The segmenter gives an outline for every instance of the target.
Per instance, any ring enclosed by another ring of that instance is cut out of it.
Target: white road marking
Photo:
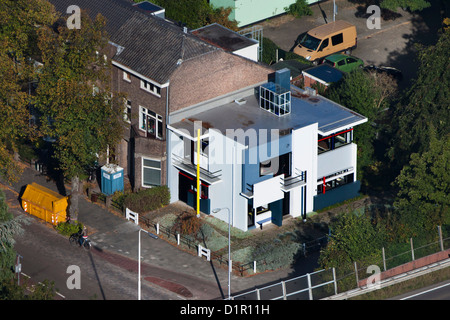
[[[427,290],[410,296],[400,299],[400,300],[404,300],[418,296],[432,291],[437,290],[439,289],[447,286],[450,285],[450,283],[448,283],[443,285],[442,285],[438,287]]]

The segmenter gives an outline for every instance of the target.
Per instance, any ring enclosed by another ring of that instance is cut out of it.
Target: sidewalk
[[[175,293],[181,299],[198,299],[205,300],[228,298],[228,273],[226,269],[212,264],[205,259],[183,251],[163,239],[153,239],[141,232],[141,272],[143,283],[148,280],[152,286],[156,285]],[[137,258],[139,234],[139,227],[116,213],[108,211],[103,205],[89,201],[87,197],[81,196],[79,202],[79,211],[78,220],[87,226],[89,235],[94,247],[92,252],[97,256],[131,272],[137,272]],[[231,294],[234,295],[244,292],[297,275],[303,271],[289,269],[259,274],[249,277],[231,276]],[[8,204],[22,211],[18,197],[29,183],[34,182],[57,192],[62,193],[58,188],[56,183],[32,168],[26,167],[19,181],[10,185],[0,179],[0,183],[15,192],[7,192]],[[305,269],[303,274],[312,270]]]

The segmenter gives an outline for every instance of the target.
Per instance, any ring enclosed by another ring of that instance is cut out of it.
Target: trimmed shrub
[[[61,234],[65,236],[69,236],[75,233],[79,232],[79,230],[83,228],[83,224],[81,222],[73,221],[71,222],[61,222],[56,225],[55,229]]]
[[[141,190],[135,193],[131,193],[126,196],[123,202],[124,207],[136,212],[142,213],[155,210],[164,206],[168,205],[170,201],[170,194],[168,186],[158,186],[153,188],[145,189]]]

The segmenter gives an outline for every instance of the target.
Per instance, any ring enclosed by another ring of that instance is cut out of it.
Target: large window
[[[142,186],[145,187],[160,186],[161,184],[161,163],[160,161],[144,158],[142,158]]]
[[[322,182],[321,183],[317,185],[317,194],[322,194],[326,193],[326,192],[339,187],[346,184],[354,182],[354,173],[349,173],[351,174],[344,175],[337,178],[333,180],[326,180],[329,178],[322,179],[318,179],[318,182]]]
[[[155,137],[161,139],[163,138],[163,123],[162,116],[157,114],[154,112],[144,107],[140,106],[140,113],[139,117],[140,125],[140,129],[146,132],[148,136]]]
[[[347,144],[351,143],[353,139],[353,134],[352,136],[353,129],[348,129],[328,136],[324,136],[318,135],[318,152],[319,154],[327,151],[333,150]]]

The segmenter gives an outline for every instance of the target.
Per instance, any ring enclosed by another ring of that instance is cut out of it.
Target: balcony
[[[297,169],[294,169],[295,173],[293,176],[285,177],[284,174],[280,176],[281,191],[288,192],[291,190],[295,188],[306,184],[306,171],[301,171]]]
[[[191,162],[187,159],[174,154],[172,154],[172,164],[178,169],[187,172],[193,176],[197,176],[197,166]],[[218,183],[222,181],[221,176],[221,170],[215,171],[217,172],[212,172],[201,167],[200,168],[200,179],[205,182],[211,185]]]

